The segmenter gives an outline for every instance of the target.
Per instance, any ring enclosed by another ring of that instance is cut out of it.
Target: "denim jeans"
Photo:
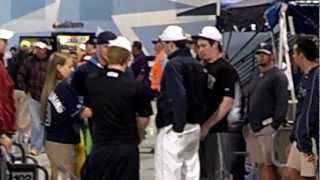
[[[32,98],[30,96],[28,101],[31,115],[32,120],[32,124],[31,141],[31,147],[36,149],[40,152],[43,148],[44,142],[44,127],[41,120],[40,115],[40,103]]]

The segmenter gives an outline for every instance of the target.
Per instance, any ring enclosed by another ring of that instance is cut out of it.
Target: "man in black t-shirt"
[[[139,137],[139,132],[143,131],[149,122],[149,116],[153,115],[147,90],[142,83],[127,77],[124,74],[130,56],[131,48],[130,42],[125,37],[117,37],[117,39],[110,41],[108,56],[108,68],[105,73],[93,76],[89,76],[85,82],[88,88],[88,99],[90,100],[93,113],[92,121],[93,127],[93,148],[82,170],[81,176],[83,180],[90,180],[94,179],[105,180],[139,180],[139,153],[138,149]]]
[[[199,34],[193,37],[197,40],[198,54],[201,60],[205,61],[205,67],[208,72],[207,110],[206,117],[207,119],[201,127],[201,133],[203,141],[201,144],[200,154],[202,165],[202,177],[208,178],[209,180],[218,179],[218,172],[222,173],[220,169],[221,167],[226,174],[230,173],[231,159],[226,158],[231,156],[231,145],[230,140],[234,140],[234,138],[230,138],[228,132],[228,125],[227,116],[233,106],[235,97],[235,87],[239,81],[238,75],[235,69],[223,58],[222,45],[222,36],[216,27],[210,26],[205,26]],[[221,158],[225,165],[219,164],[219,158]]]

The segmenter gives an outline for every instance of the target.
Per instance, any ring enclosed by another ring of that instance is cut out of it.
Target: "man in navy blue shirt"
[[[164,48],[169,60],[164,70],[161,82],[161,88],[157,104],[158,112],[156,119],[156,124],[159,129],[155,151],[155,174],[156,180],[162,180],[166,179],[175,180],[196,179],[200,179],[200,166],[198,152],[200,140],[200,125],[205,119],[205,96],[207,80],[204,70],[200,63],[192,57],[190,50],[185,46],[186,39],[183,30],[180,26],[169,25],[162,33],[159,37],[164,44]]]
[[[319,65],[317,59],[319,53],[318,48],[314,41],[303,37],[300,37],[295,43],[293,47],[293,61],[304,73],[299,86],[298,95],[299,103],[293,130],[290,138],[291,142],[290,147],[289,145],[290,150],[287,162],[287,167],[284,173],[285,178],[289,180],[308,179],[315,179],[316,175],[316,171],[315,167],[316,161],[316,154],[320,153],[318,152],[319,142],[318,135],[319,131]],[[317,153],[312,150],[317,148]],[[313,142],[314,139],[316,143]]]
[[[78,94],[79,96],[83,96],[85,98],[84,100],[86,105],[88,103],[86,99],[87,93],[87,88],[85,85],[85,81],[90,74],[101,73],[105,72],[104,71],[104,67],[107,63],[107,59],[108,47],[109,41],[115,39],[116,35],[113,33],[109,31],[105,31],[101,33],[100,33],[97,38],[97,55],[92,57],[88,62],[78,67],[73,76],[71,83],[74,88]]]
[[[142,50],[142,46],[141,42],[137,41],[134,41],[132,45],[132,53],[134,57],[133,63],[132,63],[131,67],[134,73],[135,78],[139,81],[141,82],[145,82],[149,77],[148,75],[150,70],[147,65],[147,59],[148,57],[144,54]]]
[[[247,152],[249,152],[251,161],[258,165],[259,178],[262,180],[271,180],[278,179],[277,167],[275,165],[272,160],[272,136],[280,127],[285,120],[287,112],[288,102],[288,81],[286,76],[280,69],[275,66],[275,59],[272,44],[265,42],[263,42],[258,45],[256,52],[256,58],[259,68],[259,73],[255,76],[248,87],[249,100],[248,103],[248,124],[243,127],[243,134],[246,141]]]

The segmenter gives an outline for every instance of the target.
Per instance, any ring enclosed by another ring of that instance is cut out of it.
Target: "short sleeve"
[[[220,73],[221,79],[221,87],[222,95],[225,96],[234,98],[235,96],[235,85],[238,80],[238,77],[236,71],[232,69],[222,69]]]

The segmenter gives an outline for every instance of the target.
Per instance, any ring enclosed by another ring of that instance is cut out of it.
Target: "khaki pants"
[[[296,142],[294,142],[291,147],[288,158],[288,160],[286,165],[287,167],[295,169],[299,171],[301,176],[304,177],[315,177],[316,173],[316,162],[314,161],[310,162],[306,160],[303,154],[304,153],[299,152],[298,148],[297,150],[297,146]]]
[[[258,132],[253,132],[250,126],[248,126],[244,127],[243,131],[243,135],[245,139],[247,148],[248,153],[249,151],[250,160],[253,162],[258,164],[273,165],[272,160],[272,154],[273,150],[272,141],[272,135],[275,130],[274,130],[270,125],[265,127]]]
[[[15,117],[16,115],[16,121],[17,129],[22,131],[30,128],[31,126],[31,115],[28,106],[28,97],[23,90],[15,90],[14,93],[14,98],[15,102],[16,112]]]

